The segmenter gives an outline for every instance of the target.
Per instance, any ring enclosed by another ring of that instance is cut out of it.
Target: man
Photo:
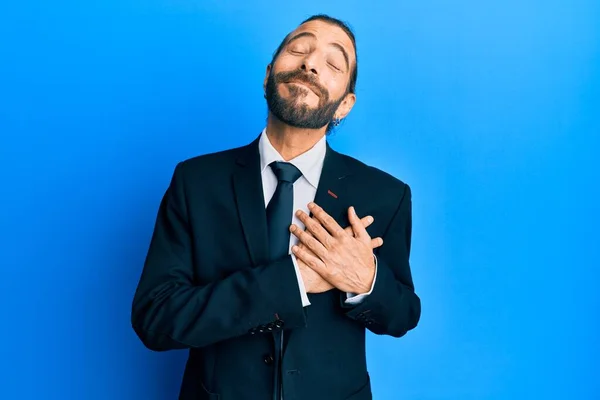
[[[269,112],[266,129],[250,144],[239,148],[196,157],[178,164],[159,209],[155,229],[132,307],[132,325],[145,346],[153,350],[190,349],[179,399],[260,400],[305,400],[372,399],[365,353],[365,331],[400,337],[417,325],[421,313],[420,301],[414,290],[409,263],[411,232],[411,194],[409,186],[383,172],[333,150],[326,141],[326,133],[350,112],[356,100],[357,59],[354,35],[341,21],[321,14],[307,19],[281,43],[266,71],[264,86]]]

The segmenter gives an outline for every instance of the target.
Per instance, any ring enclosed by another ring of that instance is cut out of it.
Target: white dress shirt
[[[302,175],[294,184],[293,205],[294,214],[290,223],[294,223],[302,229],[306,228],[294,213],[300,208],[309,215],[308,204],[314,200],[323,167],[326,150],[326,138],[325,136],[309,150],[293,159],[286,161],[292,164],[301,171]],[[265,205],[267,205],[274,194],[278,183],[277,177],[268,165],[275,161],[285,161],[268,139],[265,128],[262,132],[259,142],[260,163]],[[292,246],[298,243],[298,238],[290,232],[290,242],[289,249],[296,272],[303,306],[308,306],[310,304],[295,255],[291,251]],[[371,293],[375,282],[374,278],[372,287],[368,293],[360,294],[347,293],[346,303],[359,304],[365,297]]]

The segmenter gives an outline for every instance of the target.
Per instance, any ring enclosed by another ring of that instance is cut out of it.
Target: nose
[[[310,72],[315,74],[316,76],[317,72],[316,68],[312,67],[308,65],[306,64],[308,63],[303,63],[302,65],[302,69],[306,72]]]
[[[314,57],[308,57],[304,59],[304,60],[301,67],[303,71],[312,73],[316,75],[318,75],[316,64],[313,58]]]

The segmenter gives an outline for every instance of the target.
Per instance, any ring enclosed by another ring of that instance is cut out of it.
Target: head
[[[308,129],[321,129],[325,127],[328,134],[334,126],[333,119],[341,120],[347,116],[356,101],[355,90],[357,75],[357,60],[355,38],[349,27],[337,19],[324,15],[315,15],[306,20],[292,32],[287,35],[274,53],[271,63],[267,67],[264,83],[265,93],[269,110],[276,118],[290,126]]]

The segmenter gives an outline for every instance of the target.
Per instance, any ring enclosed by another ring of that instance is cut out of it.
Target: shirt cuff
[[[345,301],[346,304],[358,304],[362,302],[368,295],[372,293],[375,283],[377,275],[377,258],[374,253],[373,255],[375,263],[375,270],[373,282],[369,292],[361,294],[359,294],[351,293],[347,292],[347,298]]]
[[[302,302],[302,306],[305,307],[311,305],[311,304],[308,298],[304,284],[297,262],[296,257],[294,254],[290,254],[292,259],[296,274],[300,293]]]

